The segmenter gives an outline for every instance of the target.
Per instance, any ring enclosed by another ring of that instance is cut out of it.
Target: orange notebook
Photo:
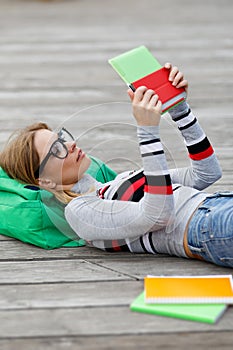
[[[209,275],[207,276],[149,276],[144,279],[145,293],[145,302],[149,303],[220,303],[233,304],[233,296],[232,275]]]

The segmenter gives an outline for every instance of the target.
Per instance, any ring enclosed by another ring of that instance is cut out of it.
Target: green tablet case
[[[150,52],[145,46],[141,46],[126,52],[113,58],[108,61],[115,70],[121,77],[125,82],[128,85],[135,81],[156,71],[162,67],[161,65]]]

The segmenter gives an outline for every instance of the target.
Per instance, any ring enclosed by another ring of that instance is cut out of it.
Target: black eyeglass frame
[[[51,156],[53,155],[55,157],[59,159],[65,159],[69,153],[67,148],[65,144],[66,140],[61,137],[62,133],[64,132],[68,134],[72,141],[75,141],[75,139],[71,133],[65,128],[64,127],[57,133],[58,137],[52,144],[47,154],[40,164],[37,170],[34,172],[35,178],[38,178],[40,173],[42,173],[46,164]],[[63,157],[59,156],[52,151],[53,148],[56,143],[61,143],[66,153]]]

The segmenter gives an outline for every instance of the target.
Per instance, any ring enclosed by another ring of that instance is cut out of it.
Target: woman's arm
[[[71,201],[67,206],[65,210],[66,219],[71,226],[78,235],[88,241],[133,238],[140,236],[153,228],[153,230],[160,229],[168,224],[174,218],[174,203],[170,177],[162,145],[159,138],[159,128],[161,105],[153,91],[140,87],[133,96],[129,93],[132,100],[133,108],[133,113],[138,125],[138,137],[146,181],[144,188],[144,196],[138,203],[131,202],[108,200],[98,198],[94,193],[78,197]]]
[[[190,186],[199,190],[202,190],[214,183],[221,177],[221,169],[219,163],[212,147],[206,135],[195,116],[193,114],[189,106],[186,102],[183,102],[176,106],[169,111],[172,118],[175,122],[183,137],[191,162],[190,167],[178,169],[172,169],[170,172],[173,183],[179,183],[186,186]],[[187,93],[188,87],[188,82],[184,78],[183,74],[179,71],[177,67],[173,67],[168,63],[164,66],[171,71],[169,77],[175,87],[184,87]]]

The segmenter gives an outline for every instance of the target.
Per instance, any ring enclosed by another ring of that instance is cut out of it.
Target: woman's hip
[[[223,266],[233,267],[233,192],[219,192],[207,197],[199,207],[191,218],[187,232],[187,250],[191,253],[191,257],[203,259],[214,263]]]

